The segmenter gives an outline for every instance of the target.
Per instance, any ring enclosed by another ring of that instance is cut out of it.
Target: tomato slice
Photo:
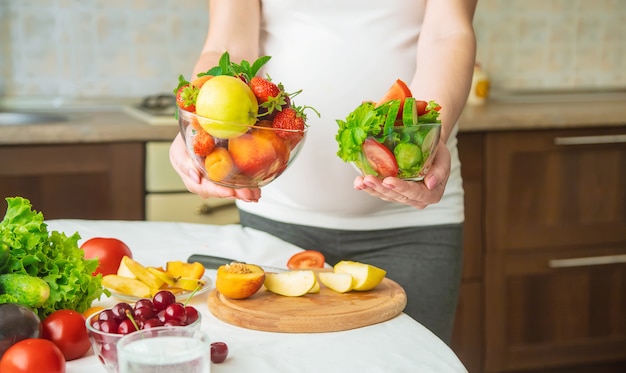
[[[412,97],[412,93],[406,83],[399,79],[397,79],[394,83],[377,103],[377,107],[389,101],[396,99],[400,100],[400,108],[397,119],[401,119],[403,110],[404,100],[409,97]]]
[[[324,255],[320,252],[315,250],[307,250],[297,253],[290,257],[287,263],[287,267],[291,269],[323,268],[325,263],[325,259]]]
[[[364,142],[362,146],[363,148],[363,153],[366,159],[372,167],[377,173],[379,177],[387,177],[391,176],[394,177],[398,175],[398,164],[392,152],[386,147],[371,137],[369,137]]]

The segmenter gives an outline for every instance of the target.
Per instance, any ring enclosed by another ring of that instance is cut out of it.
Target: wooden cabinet
[[[464,264],[460,294],[451,346],[470,373],[481,371],[483,362],[482,353],[484,346],[483,340],[484,330],[482,317],[483,311],[483,263],[484,243],[482,218],[484,165],[483,148],[484,136],[480,133],[461,133],[459,137],[459,142],[458,146],[462,163],[462,173],[465,196],[464,252]]]
[[[471,253],[470,260],[481,259],[480,265],[467,262],[457,318],[453,347],[470,372],[526,372],[541,373],[626,371],[626,128],[608,128],[461,133],[459,141],[466,195],[465,253],[478,251],[482,254]],[[481,275],[467,276],[467,268],[480,268]],[[481,305],[467,306],[475,301]]]
[[[171,221],[219,225],[234,224],[239,223],[239,212],[235,204],[234,200],[222,198],[203,198],[188,192],[180,177],[172,167],[169,158],[169,150],[171,142],[150,141],[145,144],[146,152],[145,183],[145,220],[150,221]]]
[[[587,130],[514,131],[487,134],[485,141],[486,173],[485,192],[488,197],[485,204],[485,321],[485,371],[493,372],[546,368],[626,359],[626,130],[616,128]]]
[[[144,150],[143,143],[117,143],[111,144],[25,145],[0,147],[0,197],[5,198],[11,196],[20,196],[30,200],[34,209],[43,213],[45,219],[69,218],[139,220],[144,219]]]

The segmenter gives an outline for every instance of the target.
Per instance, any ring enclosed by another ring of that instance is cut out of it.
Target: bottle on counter
[[[490,82],[488,74],[482,69],[481,65],[477,62],[475,65],[472,80],[472,82],[467,102],[470,105],[481,105],[485,103],[489,95],[490,86]]]

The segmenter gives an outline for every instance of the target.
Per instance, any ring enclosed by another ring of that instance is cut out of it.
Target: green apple
[[[337,273],[349,273],[353,278],[352,286],[354,291],[365,291],[373,289],[380,284],[386,275],[386,271],[380,268],[368,264],[351,261],[340,261],[333,267],[333,271]]]
[[[294,270],[290,271],[275,273],[266,273],[264,284],[267,290],[280,295],[295,297],[305,295],[315,286],[316,280],[315,273],[311,270]]]
[[[247,131],[249,126],[255,124],[257,120],[258,106],[257,99],[248,85],[238,78],[230,76],[220,75],[205,82],[198,93],[196,105],[196,112],[200,124],[206,132],[215,137],[228,139],[241,135]]]

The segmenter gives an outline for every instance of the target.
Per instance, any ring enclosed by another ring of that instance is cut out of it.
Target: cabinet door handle
[[[223,210],[227,210],[232,208],[234,207],[234,203],[228,203],[220,205],[215,206],[211,206],[205,203],[200,206],[196,209],[197,214],[202,215],[211,215],[219,212]]]
[[[558,137],[554,138],[554,145],[586,145],[603,144],[607,144],[626,143],[626,134],[618,134],[616,135],[607,135],[585,136],[563,137]]]
[[[557,259],[549,260],[548,264],[550,268],[560,268],[577,267],[597,265],[611,264],[626,263],[626,254],[621,255],[613,255],[605,256],[587,257],[577,258],[561,259]]]

